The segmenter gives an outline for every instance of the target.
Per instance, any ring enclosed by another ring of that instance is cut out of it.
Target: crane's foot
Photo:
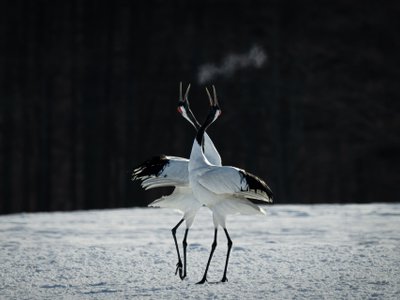
[[[224,276],[221,281],[222,282],[228,282],[228,278],[225,276]]]
[[[179,271],[179,276],[182,280],[184,278],[182,273],[183,273],[182,267],[182,263],[183,262],[179,261],[176,266],[175,276],[176,275],[177,275]]]
[[[205,284],[203,283],[208,282],[206,277],[203,277],[202,280],[201,280],[195,284]]]
[[[183,274],[183,275],[180,273],[179,272],[180,279],[183,280],[186,278],[186,274]]]

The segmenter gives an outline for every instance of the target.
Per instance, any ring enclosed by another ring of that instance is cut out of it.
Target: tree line
[[[224,115],[209,130],[225,164],[241,167],[265,179],[274,191],[276,203],[334,203],[398,201],[400,133],[398,89],[399,68],[394,67],[398,60],[399,45],[395,30],[400,9],[398,4],[382,6],[367,3],[362,7],[342,1],[320,4],[313,2],[280,1],[244,3],[240,1],[207,1],[200,3],[148,1],[142,3],[118,1],[69,1],[61,3],[16,0],[2,2],[0,24],[0,83],[0,213],[143,206],[169,190],[143,192],[138,183],[130,182],[130,174],[134,167],[153,155],[164,154],[188,157],[194,136],[194,129],[176,113],[179,82],[193,83],[189,98],[195,115],[202,121],[207,110],[207,97],[203,86],[215,84]],[[225,76],[217,76],[211,81],[199,84],[199,71],[204,64],[221,64],[231,53],[246,53],[254,44],[266,52],[266,61],[261,68],[245,67]]]

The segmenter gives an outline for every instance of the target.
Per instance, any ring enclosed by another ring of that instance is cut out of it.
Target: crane
[[[249,200],[250,199],[261,201],[267,203],[272,202],[273,193],[267,184],[260,178],[242,169],[236,167],[216,165],[209,161],[203,149],[205,144],[205,137],[207,128],[220,116],[221,112],[218,101],[215,86],[213,86],[213,98],[206,87],[210,105],[209,112],[205,121],[198,130],[192,146],[189,162],[189,182],[194,196],[201,205],[205,205],[212,211],[214,227],[214,238],[209,257],[203,277],[197,284],[204,284],[207,280],[207,274],[213,254],[217,245],[217,234],[219,225],[223,228],[228,242],[228,246],[223,276],[221,282],[225,282],[228,280],[226,274],[232,245],[232,241],[226,227],[226,219],[227,215],[236,214],[265,214],[263,209]]]

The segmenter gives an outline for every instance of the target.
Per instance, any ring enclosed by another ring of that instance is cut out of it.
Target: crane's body
[[[133,171],[133,180],[141,180],[141,186],[146,190],[162,187],[175,187],[171,194],[157,199],[148,205],[150,207],[171,208],[183,213],[182,217],[186,224],[186,228],[190,228],[194,222],[195,216],[202,205],[194,196],[191,187],[189,177],[189,159],[175,156],[160,155],[152,158],[144,162]],[[204,140],[204,155],[216,165],[221,165],[221,158],[210,137],[205,133]]]

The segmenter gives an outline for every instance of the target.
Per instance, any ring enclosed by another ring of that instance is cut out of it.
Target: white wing
[[[177,186],[189,186],[188,167],[189,160],[185,158],[161,155],[153,157],[134,169],[132,176],[132,180],[142,180],[141,186],[147,190],[158,187]]]
[[[188,168],[189,160],[185,158],[173,156],[159,155],[161,156],[156,156],[146,161],[138,167],[134,169],[132,176],[132,180],[142,180],[141,185],[145,190],[159,187],[176,186],[189,186],[189,175]],[[214,165],[221,166],[221,158],[218,152],[209,136],[205,133],[205,155],[209,161]]]
[[[219,166],[223,165],[222,164],[222,161],[220,155],[217,150],[211,139],[206,132],[204,135],[204,154],[209,162],[214,165]]]
[[[198,183],[205,188],[214,193],[219,195],[228,194],[238,197],[260,200],[266,202],[272,202],[272,191],[264,181],[256,176],[241,169],[227,166],[221,167],[214,167],[202,174],[198,179]]]

